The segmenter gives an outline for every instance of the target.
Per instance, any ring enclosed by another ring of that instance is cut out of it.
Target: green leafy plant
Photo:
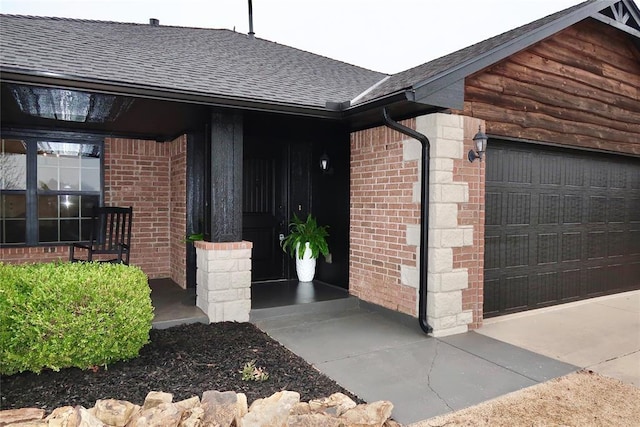
[[[268,380],[269,375],[264,368],[260,367],[256,367],[256,360],[251,361],[246,363],[243,368],[238,372],[242,374],[242,381],[251,381],[262,382]]]
[[[193,233],[188,235],[187,235],[185,239],[182,241],[185,243],[192,243],[196,241],[200,241],[204,240],[204,234],[202,233]]]
[[[54,370],[69,367],[86,369],[136,357],[143,346],[148,342],[153,314],[147,277],[139,268],[120,264],[98,263],[57,263],[11,265],[0,263],[0,373],[9,375],[25,371],[39,372],[46,368]]]
[[[326,239],[329,235],[327,231],[328,226],[319,226],[315,218],[310,213],[307,217],[306,221],[302,221],[298,216],[294,214],[293,221],[289,226],[290,232],[281,243],[282,247],[285,252],[289,253],[292,258],[295,256],[296,250],[299,246],[302,249],[298,251],[298,258],[303,259],[305,245],[308,241],[312,258],[318,258],[321,252],[326,257],[329,253],[328,243]]]

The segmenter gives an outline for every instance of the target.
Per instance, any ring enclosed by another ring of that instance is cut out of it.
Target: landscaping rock
[[[267,398],[256,400],[247,408],[247,396],[243,393],[210,391],[204,392],[201,399],[196,396],[174,403],[172,394],[153,391],[148,394],[142,407],[126,401],[112,399],[98,400],[92,408],[66,406],[57,408],[44,419],[45,410],[30,408],[0,411],[0,427],[265,427],[400,427],[400,425],[389,419],[393,406],[390,402],[382,401],[369,404],[358,405],[345,395],[338,392],[326,398],[313,400],[307,403],[301,402],[299,393],[285,390],[278,392]]]
[[[299,401],[300,397],[299,393],[285,390],[274,394],[271,397],[263,399],[258,399],[251,404],[248,414],[243,417],[242,421],[243,427],[260,427],[264,426],[277,427],[286,427],[289,414],[291,410]]]
[[[6,410],[0,411],[0,426],[5,426],[13,423],[33,421],[39,421],[44,418],[45,412],[43,409],[35,408],[23,408],[21,409],[16,409]]]
[[[350,427],[382,427],[385,422],[390,418],[394,404],[388,401],[378,401],[370,404],[366,404],[358,405],[354,408],[347,411],[339,417]]]
[[[205,426],[211,426],[229,427],[237,419],[238,411],[238,399],[236,393],[229,391],[225,392],[211,391],[205,391],[202,396],[201,406],[204,411],[204,415],[202,421]]]
[[[171,403],[173,399],[173,395],[171,393],[167,393],[155,391],[152,391],[147,394],[142,409],[144,410],[152,408],[161,404],[162,403]]]
[[[134,412],[140,410],[140,407],[127,401],[112,399],[108,399],[104,400],[98,400],[90,412],[93,415],[107,425],[117,427],[124,427]]]

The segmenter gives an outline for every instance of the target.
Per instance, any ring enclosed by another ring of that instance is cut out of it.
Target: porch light
[[[326,152],[324,152],[321,156],[319,161],[320,167],[323,172],[327,172],[329,170],[330,164],[330,159]]]
[[[471,163],[476,159],[482,160],[483,156],[486,151],[487,144],[488,138],[486,134],[482,132],[480,125],[478,131],[473,138],[476,147],[476,151],[472,150],[468,151],[468,159]]]

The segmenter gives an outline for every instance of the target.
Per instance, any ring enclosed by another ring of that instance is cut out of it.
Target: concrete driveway
[[[587,300],[485,320],[483,327],[475,332],[486,336],[573,365],[592,370],[596,372],[640,387],[640,290]]]

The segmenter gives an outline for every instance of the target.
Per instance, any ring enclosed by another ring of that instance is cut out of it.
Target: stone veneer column
[[[416,118],[416,130],[426,135],[430,141],[430,163],[428,287],[427,315],[429,324],[433,327],[433,336],[443,336],[466,332],[469,324],[473,322],[473,310],[463,310],[462,297],[462,290],[467,288],[469,280],[467,268],[454,268],[454,248],[473,245],[473,225],[459,225],[459,204],[469,202],[469,191],[467,182],[454,181],[454,160],[463,158],[464,123],[465,117],[438,113]],[[405,157],[420,156],[420,143],[409,139],[405,144]],[[407,232],[407,243],[419,245],[419,226],[409,226]],[[419,202],[421,189],[419,181],[414,188],[414,198]]]
[[[247,241],[237,242],[211,242],[195,241],[197,270],[196,275],[196,305],[207,314],[210,322],[234,321],[241,322],[249,322],[249,313],[251,309],[251,259],[252,243]]]

